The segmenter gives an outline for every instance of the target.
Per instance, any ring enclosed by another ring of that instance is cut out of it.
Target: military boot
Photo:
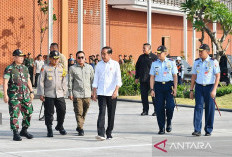
[[[33,134],[32,136],[31,134],[27,132],[27,128],[25,127],[23,127],[20,133],[20,136],[23,136],[27,138],[28,139],[32,139],[33,138]]]
[[[16,141],[21,141],[22,139],[19,134],[18,131],[19,130],[13,130],[13,140]]]
[[[52,127],[53,126],[49,125],[47,127],[47,137],[53,137],[53,132]]]

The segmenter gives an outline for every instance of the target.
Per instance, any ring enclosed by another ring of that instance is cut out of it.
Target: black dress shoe
[[[159,134],[165,134],[165,130],[164,129],[160,129],[158,133]]]
[[[156,115],[155,111],[152,115],[152,116],[156,116]]]
[[[166,129],[167,132],[171,132],[172,130],[172,125],[171,124],[167,126]]]
[[[13,130],[13,140],[16,141],[22,141],[22,139],[19,134],[18,131],[19,130]]]
[[[53,132],[52,127],[53,126],[49,125],[47,127],[47,137],[53,137]]]
[[[205,135],[206,136],[211,136],[211,133],[206,132]]]
[[[195,131],[191,134],[197,136],[201,136],[201,132],[200,132]]]
[[[111,134],[107,134],[107,139],[109,139],[109,140],[113,138]]]
[[[148,115],[148,112],[144,111],[141,113],[141,117],[142,116]]]
[[[27,132],[27,128],[22,128],[21,133],[20,131],[20,136],[23,136],[27,138],[28,139],[32,139],[33,138],[33,134],[32,136],[31,134]]]
[[[67,133],[65,129],[64,130],[63,126],[60,127],[56,126],[55,129],[60,132],[61,135],[66,135]]]
[[[84,136],[84,130],[82,129],[80,129],[79,133],[78,131],[78,136]]]

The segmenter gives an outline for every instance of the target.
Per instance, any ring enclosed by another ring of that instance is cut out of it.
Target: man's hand
[[[177,90],[178,89],[174,89],[172,90],[172,94],[175,98],[176,96],[177,92],[176,94]]]
[[[4,95],[4,102],[7,103],[8,103],[9,99],[8,95]]]
[[[139,80],[137,79],[135,79],[135,83],[138,84]]]
[[[212,90],[210,94],[212,98],[215,98],[216,94],[216,90]]]
[[[150,93],[151,97],[155,97],[155,94],[154,90],[153,91],[152,89]]]
[[[73,96],[71,96],[67,97],[71,100],[73,100]]]
[[[34,93],[30,93],[30,98],[32,102],[34,98]]]
[[[45,100],[44,96],[40,96],[40,100],[44,102]]]
[[[95,101],[97,101],[97,95],[94,93],[92,96],[92,100]]]
[[[193,91],[190,91],[190,99],[192,99],[193,101],[194,97]]]
[[[112,98],[113,99],[117,98],[117,95],[118,91],[116,89],[113,93]]]

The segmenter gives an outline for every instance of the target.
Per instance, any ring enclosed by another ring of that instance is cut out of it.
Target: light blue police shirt
[[[216,59],[212,59],[209,55],[203,62],[201,58],[195,60],[194,65],[192,70],[192,74],[197,74],[196,83],[203,85],[214,84],[215,82],[215,74],[216,74],[220,73],[220,69],[218,61]]]
[[[173,81],[173,74],[177,74],[178,72],[176,64],[174,60],[168,58],[164,58],[166,59],[162,62],[162,61],[158,59],[152,63],[150,71],[150,75],[156,76],[155,77],[155,81],[160,82],[164,82]]]

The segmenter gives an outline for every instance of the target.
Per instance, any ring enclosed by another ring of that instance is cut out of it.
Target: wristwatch
[[[34,94],[34,91],[30,91],[30,94]]]
[[[190,88],[190,92],[193,91],[195,90],[191,90]]]

